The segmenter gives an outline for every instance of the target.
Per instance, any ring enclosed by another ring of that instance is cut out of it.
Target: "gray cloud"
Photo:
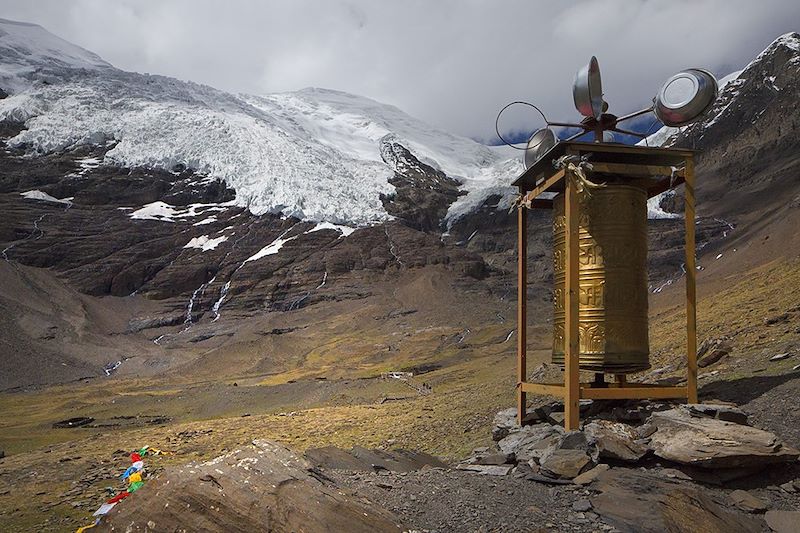
[[[39,23],[58,35],[95,52],[122,69],[176,76],[236,92],[264,93],[312,86],[332,88],[360,94],[394,105],[433,124],[464,135],[487,140],[493,136],[495,112],[510,100],[525,99],[541,105],[553,120],[577,119],[571,100],[571,83],[575,70],[593,54],[598,56],[610,109],[620,114],[647,104],[663,81],[675,71],[688,66],[706,66],[720,76],[741,68],[781,33],[800,29],[800,3],[795,0],[599,0],[582,2],[445,0],[434,1],[318,0],[273,1],[145,0],[0,0],[1,17]],[[506,128],[533,126],[534,116],[521,108],[508,116]]]

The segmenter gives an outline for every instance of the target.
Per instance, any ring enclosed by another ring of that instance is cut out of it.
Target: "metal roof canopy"
[[[635,146],[612,143],[559,142],[514,181],[512,185],[520,188],[521,193],[537,190],[531,201],[543,192],[562,192],[564,188],[564,179],[547,180],[560,172],[553,166],[553,161],[565,155],[588,156],[588,162],[594,166],[593,174],[600,176],[604,174],[631,180],[645,180],[649,198],[684,182],[683,169],[687,160],[693,158],[695,150]],[[540,199],[536,202],[545,203],[549,201]]]

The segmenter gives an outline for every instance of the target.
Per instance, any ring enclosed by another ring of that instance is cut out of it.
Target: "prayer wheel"
[[[579,367],[583,370],[606,373],[623,374],[649,369],[647,261],[647,191],[643,188],[609,181],[605,185],[585,188],[579,193]],[[555,364],[564,365],[565,291],[566,264],[565,197],[563,193],[554,197],[554,315],[553,360]]]

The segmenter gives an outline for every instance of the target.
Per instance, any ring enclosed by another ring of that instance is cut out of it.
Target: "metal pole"
[[[527,309],[527,209],[521,204],[518,209],[518,283],[517,306],[517,402],[518,423],[521,427],[526,413],[526,392],[522,390],[521,384],[527,381],[526,341]],[[520,194],[524,195],[525,191],[520,187]]]

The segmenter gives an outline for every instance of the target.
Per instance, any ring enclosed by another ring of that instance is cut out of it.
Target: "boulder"
[[[644,413],[637,408],[615,407],[612,410],[611,415],[612,419],[618,422],[635,423],[639,423],[646,418],[646,412]]]
[[[586,434],[584,431],[570,431],[565,434],[559,446],[560,449],[577,449],[586,451],[589,447]]]
[[[766,512],[765,517],[767,524],[771,530],[777,533],[796,533],[800,532],[800,511],[793,511],[771,510]]]
[[[604,521],[622,532],[641,533],[683,532],[687,533],[701,531],[705,533],[752,533],[761,532],[763,522],[758,518],[742,513],[734,512],[716,503],[703,491],[688,487],[680,481],[664,478],[656,474],[628,468],[614,468],[599,475],[592,488],[598,495],[590,499],[594,512],[600,515]]]
[[[508,475],[514,465],[487,465],[465,464],[459,464],[456,468],[460,470],[475,472],[483,475],[500,476]]]
[[[543,473],[562,479],[573,479],[584,471],[591,464],[591,460],[584,450],[558,449],[553,451],[542,460],[540,464]]]
[[[153,480],[148,482],[122,505],[115,506],[96,527],[98,531],[180,531],[190,524],[193,531],[272,531],[277,532],[306,531],[399,532],[404,530],[398,518],[378,504],[352,494],[317,471],[310,462],[283,446],[266,440],[255,440],[253,445],[204,462],[169,468]]]
[[[606,464],[599,464],[593,468],[582,473],[574,478],[573,481],[576,485],[587,485],[591,483],[597,479],[603,472],[607,471],[610,467]]]
[[[723,404],[688,404],[682,408],[686,408],[692,416],[703,416],[731,422],[743,425],[748,425],[748,415],[740,409],[734,406]]]
[[[498,442],[498,446],[503,453],[508,454],[513,453],[518,461],[527,461],[533,459],[537,460],[558,447],[562,439],[563,429],[557,426],[546,425],[542,425],[526,426],[513,432]]]
[[[517,408],[509,408],[498,412],[495,416],[493,422],[492,437],[495,442],[501,440],[520,427],[517,422]],[[540,421],[535,409],[528,409],[523,420],[523,426],[535,423]]]
[[[671,468],[664,468],[659,471],[665,477],[673,479],[692,480],[692,477],[688,474],[680,470]]]
[[[513,429],[517,427],[517,423],[516,419],[517,413],[517,408],[508,408],[495,414],[492,431],[492,437],[495,442],[499,441],[506,437],[511,431]]]
[[[703,368],[717,362],[732,351],[732,346],[725,340],[718,339],[707,343],[705,341],[698,351],[698,366]]]
[[[572,505],[572,510],[576,512],[587,512],[592,509],[592,505],[590,501],[585,499],[574,501]]]
[[[657,428],[651,436],[650,446],[658,457],[681,464],[714,469],[748,467],[774,463],[795,461],[800,455],[799,451],[783,444],[776,435],[767,431],[722,420],[692,416],[687,408],[675,408],[670,410],[654,413],[648,422]]]
[[[735,490],[730,494],[730,498],[734,503],[738,507],[744,511],[752,513],[759,512],[763,512],[767,510],[768,506],[766,503],[750,493],[744,490]]]
[[[648,451],[635,441],[640,437],[632,427],[622,423],[598,420],[585,425],[584,430],[592,450],[592,457],[597,462],[600,458],[631,462],[638,462]]]
[[[493,453],[491,454],[478,454],[472,457],[469,463],[479,465],[498,465],[515,464],[516,462],[515,454]]]
[[[572,485],[572,481],[568,479],[559,479],[541,475],[537,473],[530,473],[525,476],[525,479],[529,481],[535,481],[541,483],[553,485]]]

